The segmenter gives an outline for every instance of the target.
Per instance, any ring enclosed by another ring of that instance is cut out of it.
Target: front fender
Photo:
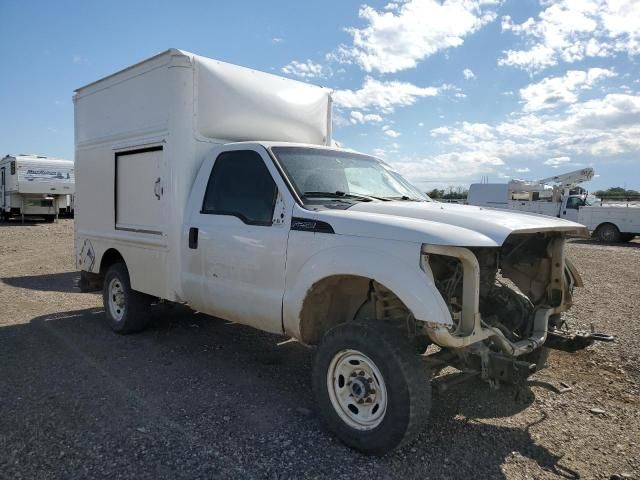
[[[307,259],[295,273],[287,272],[287,285],[283,301],[283,324],[285,332],[296,338],[301,338],[300,316],[305,298],[314,285],[325,278],[337,275],[352,275],[372,279],[388,288],[399,298],[412,313],[417,320],[430,322],[451,327],[453,323],[447,307],[437,289],[430,273],[425,273],[420,267],[420,245],[411,244],[410,248],[404,248],[400,254],[389,253],[389,249],[366,248],[350,246],[333,247],[322,250]]]

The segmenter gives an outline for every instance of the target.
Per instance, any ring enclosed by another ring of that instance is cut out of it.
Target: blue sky
[[[636,0],[446,0],[411,0],[392,2],[359,2],[343,1],[127,2],[43,2],[0,0],[2,71],[0,75],[0,151],[4,153],[34,153],[73,158],[73,89],[173,46],[210,57],[335,88],[334,137],[344,146],[383,157],[424,190],[451,185],[466,185],[487,176],[492,181],[505,181],[509,178],[540,178],[592,165],[598,175],[587,187],[593,189],[615,186],[640,189],[640,3]]]

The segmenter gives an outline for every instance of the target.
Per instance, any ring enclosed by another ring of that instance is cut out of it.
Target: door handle
[[[160,183],[161,182],[161,178],[157,178],[157,179],[154,184],[154,193],[158,200],[160,200],[162,195],[163,195],[163,189]]]
[[[196,227],[191,227],[189,230],[188,247],[191,249],[197,249],[198,247],[198,237],[199,229]]]

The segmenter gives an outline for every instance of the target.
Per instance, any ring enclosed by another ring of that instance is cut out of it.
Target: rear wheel
[[[373,322],[365,323],[350,322],[334,327],[324,336],[316,354],[313,371],[313,385],[320,412],[329,427],[345,444],[366,454],[382,455],[412,440],[426,425],[431,399],[430,376],[410,342],[395,328]]]
[[[620,241],[621,235],[619,229],[614,225],[610,223],[604,223],[598,227],[594,233],[595,238],[602,242],[611,243],[616,243]]]
[[[103,300],[106,318],[112,330],[121,334],[133,333],[144,329],[149,323],[149,315],[150,297],[144,294],[131,289],[128,271],[124,263],[120,262],[110,266],[104,278],[103,293]]]

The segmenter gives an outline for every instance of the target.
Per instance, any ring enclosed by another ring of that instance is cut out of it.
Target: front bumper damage
[[[429,258],[434,255],[456,258],[462,266],[462,283],[460,309],[452,314],[456,321],[454,327],[424,322],[423,328],[430,341],[442,348],[440,352],[425,359],[435,371],[445,366],[454,366],[467,373],[478,374],[491,383],[509,383],[520,384],[539,367],[532,359],[537,356],[531,355],[543,347],[572,351],[585,348],[597,341],[612,341],[612,337],[602,334],[571,334],[558,329],[557,318],[571,306],[572,291],[575,286],[582,286],[582,280],[573,266],[565,258],[565,239],[562,234],[548,238],[544,257],[538,259],[540,265],[526,265],[531,271],[504,263],[501,273],[507,278],[511,278],[518,287],[529,292],[535,299],[527,335],[516,338],[484,320],[481,311],[481,267],[476,254],[470,248],[435,245],[422,245],[422,269],[429,272]],[[531,276],[538,275],[530,280],[525,273]],[[551,326],[550,319],[555,319]]]

